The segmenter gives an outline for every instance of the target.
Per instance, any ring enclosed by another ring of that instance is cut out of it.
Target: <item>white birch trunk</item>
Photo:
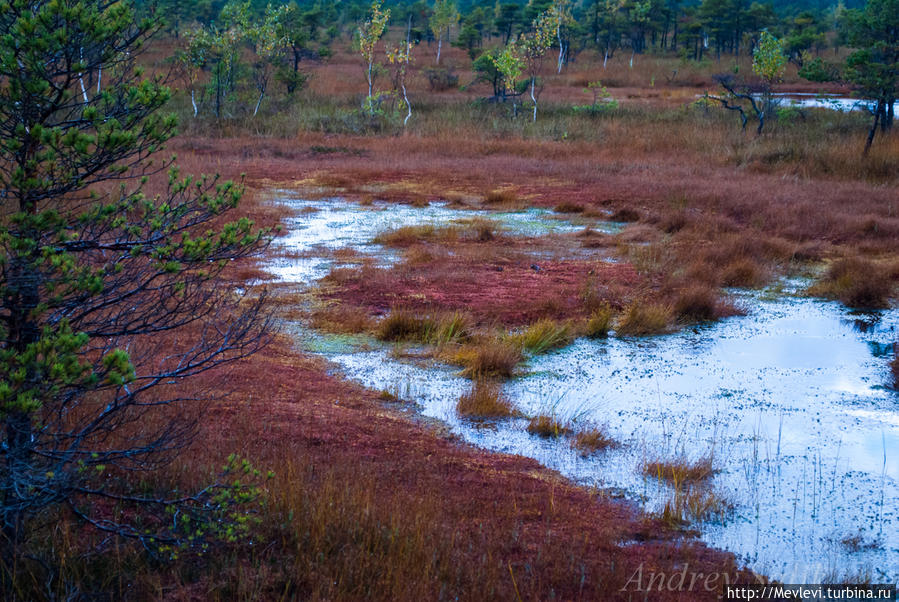
[[[557,37],[560,49],[559,54],[557,68],[557,73],[561,74],[562,65],[563,67],[564,54],[564,50],[563,43],[561,35],[561,29],[560,26],[557,30]]]
[[[260,94],[254,109],[253,116],[254,118],[257,114],[264,96],[264,89]]]
[[[405,84],[404,83],[401,85],[402,89],[404,102],[406,103],[407,109],[407,114],[403,122],[404,129],[406,126],[408,121],[412,114],[411,107],[407,97],[407,93]]]

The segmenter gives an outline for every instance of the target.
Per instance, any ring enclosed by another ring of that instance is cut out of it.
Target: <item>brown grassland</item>
[[[674,59],[640,56],[632,71],[618,58],[604,72],[596,57],[583,56],[561,75],[548,77],[537,123],[509,119],[506,107],[471,105],[486,89],[431,93],[423,77],[414,75],[410,92],[414,110],[409,129],[360,127],[350,116],[364,85],[359,60],[342,51],[326,64],[314,66],[309,86],[292,105],[276,99],[258,119],[194,120],[176,96],[183,134],[171,143],[183,171],[244,175],[249,189],[241,209],[261,226],[276,226],[288,211],[271,201],[271,189],[285,188],[309,195],[418,204],[444,199],[468,207],[532,206],[628,222],[618,235],[591,232],[531,239],[506,236],[482,222],[450,232],[404,231],[383,242],[405,250],[405,260],[388,270],[367,266],[333,272],[317,294],[325,309],[312,316],[293,312],[292,291],[272,285],[273,305],[285,325],[304,318],[329,331],[379,331],[388,341],[419,336],[422,314],[454,329],[448,336],[475,378],[511,374],[523,351],[563,345],[576,334],[603,336],[613,330],[642,335],[738,313],[722,292],[721,286],[760,286],[783,274],[822,275],[816,294],[865,305],[888,304],[899,278],[899,136],[879,138],[867,159],[861,159],[865,122],[858,116],[811,112],[776,124],[760,137],[741,132],[732,114],[689,106],[725,65],[681,66]],[[622,588],[635,571],[697,571],[750,579],[729,554],[709,549],[663,518],[646,516],[621,500],[573,485],[529,459],[481,451],[458,441],[388,397],[343,381],[320,359],[303,355],[283,333],[266,350],[230,368],[206,374],[192,386],[219,396],[204,409],[195,444],[158,478],[170,488],[204,484],[232,451],[276,475],[264,485],[266,496],[256,539],[199,556],[149,566],[139,552],[119,546],[101,562],[78,560],[80,530],[64,522],[52,531],[71,578],[116,597],[186,600],[297,599],[324,600],[438,600],[645,599]],[[613,114],[593,117],[571,115],[566,106],[590,103],[583,86],[600,78],[622,105]],[[645,469],[660,478],[703,479],[694,468],[656,464]],[[653,592],[649,600],[719,599],[715,591]],[[497,402],[489,386],[478,384],[459,410]],[[586,454],[614,444],[598,431],[576,436]],[[239,282],[262,276],[261,264],[236,264],[229,275]],[[451,48],[447,60],[457,65],[464,84],[473,78],[460,51]],[[477,338],[496,328],[519,332],[520,341]],[[160,62],[170,50],[162,44],[149,57]]]

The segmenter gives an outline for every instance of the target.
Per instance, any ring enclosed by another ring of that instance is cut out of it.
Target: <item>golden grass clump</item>
[[[506,417],[514,415],[513,406],[509,399],[503,395],[498,384],[490,381],[479,379],[473,383],[471,389],[462,395],[457,402],[457,411],[461,416],[491,418]]]
[[[634,300],[625,310],[619,320],[616,329],[617,334],[625,336],[644,336],[664,333],[669,330],[672,320],[672,311],[669,305],[654,303],[646,303]]]
[[[484,204],[491,205],[512,205],[518,203],[518,196],[513,190],[505,189],[497,189],[489,192],[485,195]]]
[[[415,266],[429,264],[434,260],[434,256],[426,246],[418,244],[414,244],[405,250],[403,256],[405,263],[411,266]]]
[[[376,333],[377,339],[394,342],[415,340],[422,341],[426,333],[433,329],[433,325],[429,319],[418,316],[409,311],[403,310],[394,310],[379,323]]]
[[[383,390],[378,393],[378,398],[380,401],[392,403],[398,403],[402,401],[396,394],[387,390]]]
[[[546,438],[557,438],[570,432],[571,430],[566,424],[554,416],[542,414],[531,418],[527,427],[527,433]]]
[[[674,264],[675,257],[671,249],[660,243],[655,242],[648,244],[629,245],[626,251],[629,261],[638,272],[644,274],[652,274],[669,271]],[[627,228],[617,235],[619,243],[633,242],[629,238],[635,235],[642,237],[644,232],[652,229],[648,227]],[[654,236],[654,232],[649,232],[649,236]]]
[[[482,218],[474,218],[467,223],[467,235],[479,242],[488,242],[495,239],[497,227],[493,221]]]
[[[617,446],[617,442],[608,435],[605,430],[597,426],[590,426],[577,431],[571,442],[571,447],[579,451],[582,456],[587,456],[591,454]]]
[[[393,311],[379,323],[376,333],[377,339],[394,342],[411,341],[439,346],[451,343],[464,341],[469,338],[473,327],[473,321],[469,315],[461,312],[421,316],[407,310],[399,309]]]
[[[681,456],[669,459],[663,459],[649,460],[643,464],[642,471],[645,476],[656,478],[667,482],[677,487],[706,482],[712,478],[717,471],[714,464],[714,456],[710,454],[694,460],[690,460]]]
[[[852,257],[835,261],[828,269],[823,279],[809,289],[811,294],[837,300],[850,307],[867,308],[887,308],[893,291],[893,285],[886,270],[879,265],[867,259],[859,257]]]
[[[570,344],[574,337],[573,328],[567,323],[562,323],[549,319],[542,319],[530,325],[524,332],[511,336],[511,341],[526,351],[533,354],[540,354]]]
[[[363,270],[358,267],[332,267],[322,280],[327,283],[337,284],[342,285],[357,280],[362,276]]]
[[[463,375],[473,378],[496,377],[506,378],[512,376],[517,365],[523,359],[520,347],[497,339],[488,339],[475,344],[465,345],[448,358],[450,362],[464,367]]]
[[[580,241],[581,247],[589,249],[594,249],[608,247],[613,245],[613,241],[609,235],[597,231],[587,226],[585,229],[577,233],[576,236]]]
[[[733,509],[733,504],[711,488],[699,486],[676,490],[666,503],[659,517],[664,523],[672,527],[681,527],[692,522],[722,521]]]
[[[584,326],[584,335],[591,338],[606,338],[612,326],[615,313],[610,304],[606,303],[594,310]]]
[[[429,334],[427,342],[438,346],[452,343],[465,341],[470,338],[474,327],[474,321],[469,314],[462,312],[454,312],[441,315],[432,320],[433,326],[432,330]]]
[[[404,226],[378,234],[373,240],[375,243],[393,247],[405,247],[426,241],[436,240],[453,241],[458,238],[458,232],[456,228],[452,227],[443,227],[439,228],[429,224],[417,225]]]
[[[315,180],[316,184],[324,188],[333,189],[343,189],[351,187],[354,182],[352,179],[344,176],[330,173],[324,173],[316,175]]]
[[[452,244],[458,242],[462,239],[478,242],[487,242],[495,240],[497,236],[497,226],[495,222],[482,218],[474,218],[460,221],[459,225],[436,226],[429,224],[404,226],[378,234],[372,241],[378,244],[393,247],[413,247],[425,242]]]

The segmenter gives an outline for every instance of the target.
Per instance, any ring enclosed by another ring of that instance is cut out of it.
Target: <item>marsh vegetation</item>
[[[191,599],[550,599],[645,598],[620,588],[643,561],[668,571],[681,566],[742,579],[896,581],[899,429],[896,291],[899,283],[899,140],[892,131],[896,96],[896,0],[870,0],[863,6],[751,5],[563,1],[349,2],[277,3],[8,3],[0,11],[0,177],[3,314],[0,401],[3,424],[1,597],[13,599],[112,597]],[[164,146],[177,153],[182,172],[165,173],[170,161],[149,158]],[[86,438],[47,430],[83,425]]]

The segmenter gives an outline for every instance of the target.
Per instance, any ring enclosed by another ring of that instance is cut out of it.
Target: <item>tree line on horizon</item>
[[[820,52],[829,47],[838,48],[847,41],[841,29],[847,10],[864,6],[861,0],[776,2],[752,0],[570,0],[563,3],[571,18],[561,32],[568,60],[574,60],[582,51],[595,49],[608,58],[621,51],[639,54],[650,52],[671,52],[697,61],[710,54],[715,56],[743,54],[751,55],[761,31],[766,30],[786,41],[790,59],[800,66],[809,52]],[[440,43],[440,37],[432,26],[435,15],[447,5],[451,6],[452,26],[441,33],[455,45],[464,48],[473,60],[486,48],[496,43],[506,44],[511,39],[532,30],[535,18],[560,2],[549,0],[479,0],[447,2],[389,0],[381,4],[391,14],[387,25],[408,28],[412,42]],[[368,0],[264,2],[260,0],[250,0],[241,4],[250,15],[261,18],[269,8],[290,7],[297,28],[301,28],[310,45],[351,35],[372,10]],[[208,26],[219,23],[230,2],[207,0],[189,4],[168,0],[153,2],[140,1],[136,4],[141,11],[154,13],[166,20],[169,32],[177,37],[193,24]]]
[[[385,107],[406,126],[412,113],[405,84],[416,47],[429,44],[433,60],[420,60],[433,90],[455,88],[458,77],[440,62],[444,43],[465,49],[478,80],[491,84],[496,101],[512,100],[513,116],[518,113],[517,98],[529,97],[535,121],[547,56],[555,55],[557,73],[587,50],[598,53],[604,69],[615,53],[624,53],[629,68],[640,54],[675,56],[686,62],[742,56],[757,58],[764,35],[775,45],[768,49],[796,66],[801,77],[814,82],[836,82],[853,87],[861,98],[869,100],[874,121],[869,133],[866,153],[877,130],[886,132],[893,126],[899,65],[899,5],[896,0],[870,0],[860,8],[848,8],[842,0],[805,9],[803,3],[767,3],[745,0],[553,0],[457,2],[453,0],[311,2],[304,0],[261,5],[259,0],[202,1],[191,5],[165,0],[137,8],[163,21],[180,48],[177,57],[196,117],[204,105],[217,118],[230,114],[227,105],[244,79],[244,88],[256,89],[252,101],[244,103],[255,117],[274,83],[281,83],[288,98],[304,85],[307,77],[305,62],[327,60],[337,45],[351,42],[365,66],[368,93],[361,106],[372,118]],[[770,77],[739,73],[734,61],[734,77],[716,76],[731,104],[724,107],[738,109],[782,79],[783,68]],[[377,93],[372,83],[381,75],[389,75],[394,89]],[[399,44],[381,40],[392,27]],[[753,104],[760,131],[766,116]],[[253,59],[244,61],[248,49]]]

